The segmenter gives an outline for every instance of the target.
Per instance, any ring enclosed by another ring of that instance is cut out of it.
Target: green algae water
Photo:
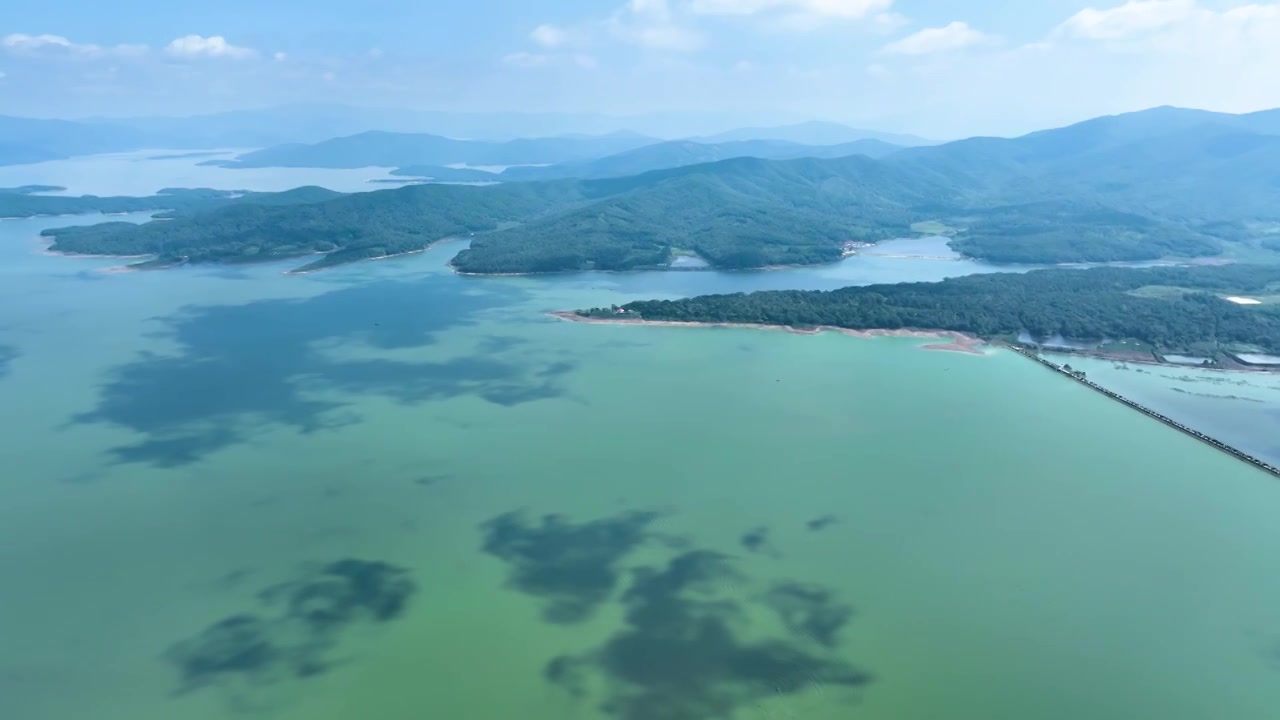
[[[35,234],[68,218],[0,223],[0,717],[27,720],[214,720],[251,717],[307,720],[461,718],[668,720],[797,718],[1090,720],[1272,718],[1280,700],[1280,482],[1006,351],[980,356],[920,350],[925,341],[743,330],[592,325],[556,321],[547,311],[650,297],[804,284],[817,287],[955,271],[960,264],[865,258],[864,264],[790,273],[586,275],[544,279],[454,277],[444,264],[460,246],[298,277],[280,274],[288,265],[101,274],[114,261],[40,256]]]

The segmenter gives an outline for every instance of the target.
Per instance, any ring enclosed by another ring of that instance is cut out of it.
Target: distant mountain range
[[[293,205],[240,204],[149,225],[55,231],[60,249],[76,252],[143,252],[192,261],[236,261],[327,252],[316,266],[403,252],[458,233],[479,233],[454,262],[462,270],[481,273],[629,269],[664,266],[676,253],[695,252],[717,268],[748,268],[838,260],[846,243],[907,236],[918,222],[953,235],[952,246],[970,256],[1011,263],[1105,262],[1216,255],[1231,247],[1267,252],[1280,232],[1280,112],[1228,115],[1159,108],[1150,111],[1102,118],[1014,139],[976,138],[935,146],[902,149],[874,158],[864,153],[835,158],[767,159],[740,157],[616,177],[507,182],[491,187],[425,185]],[[585,164],[586,172],[616,172],[660,162],[680,163],[709,154],[742,152],[742,146],[677,142],[639,148]],[[757,141],[750,146],[754,152],[799,152],[781,141]]]
[[[828,122],[810,121],[802,123],[773,127],[758,127],[742,128],[691,139],[697,142],[711,144],[758,140],[774,140],[803,145],[824,146],[847,144],[863,140],[874,140],[897,146],[906,147],[939,144],[933,141],[907,134],[898,134],[853,128],[843,124]]]
[[[160,148],[191,150],[219,148],[266,148],[289,144],[313,144],[376,130],[391,134],[429,134],[450,138],[498,143],[523,138],[552,138],[574,141],[603,136],[619,139],[629,134],[656,140],[707,135],[763,118],[781,124],[789,121],[784,113],[766,117],[716,113],[665,113],[629,116],[575,113],[490,113],[434,112],[349,107],[338,105],[299,105],[186,117],[102,118],[58,120],[0,116],[0,164],[19,164],[91,154]],[[842,141],[882,136],[872,131],[840,132],[840,127],[821,129],[827,122],[761,128],[760,139],[781,139],[805,143],[804,134],[824,133]],[[562,157],[559,162],[586,158]],[[918,144],[904,140],[895,144]],[[615,146],[610,153],[626,148]]]
[[[530,138],[500,142],[461,140],[426,134],[412,134],[371,131],[309,145],[300,144],[280,145],[245,154],[231,161],[217,160],[201,163],[229,167],[295,167],[354,168],[374,166],[399,167],[414,165],[446,166],[456,164],[479,166],[502,166],[562,163],[610,155],[654,143],[655,139],[631,133],[615,133],[607,135],[565,138]]]
[[[635,175],[651,171],[720,161],[738,157],[750,157],[766,159],[788,159],[805,157],[832,158],[859,155],[876,158],[884,156],[903,148],[879,140],[863,139],[836,145],[816,146],[777,140],[726,141],[714,144],[690,141],[670,141],[653,144],[587,162],[567,163],[542,167],[512,167],[489,179],[502,182],[562,178],[605,178]],[[405,175],[416,174],[416,168],[406,166],[395,173]]]

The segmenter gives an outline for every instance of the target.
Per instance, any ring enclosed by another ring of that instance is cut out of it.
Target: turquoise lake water
[[[982,269],[962,262],[857,257],[838,266],[764,273],[658,273],[522,278],[459,278],[444,263],[462,246],[448,243],[420,255],[286,277],[287,264],[103,275],[113,261],[42,256],[37,232],[69,218],[0,222],[0,616],[0,718],[126,720],[479,718],[663,720],[795,718],[1105,720],[1270,719],[1280,703],[1280,482],[1007,351],[978,356],[919,350],[924,341],[743,330],[587,325],[548,318],[550,310],[707,292],[923,279]],[[1260,425],[1276,405],[1200,396],[1271,391],[1161,379],[1150,386],[1187,388],[1185,412],[1225,417],[1258,406],[1239,427]]]

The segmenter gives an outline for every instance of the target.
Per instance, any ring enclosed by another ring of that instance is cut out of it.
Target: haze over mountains
[[[719,268],[748,268],[838,260],[848,242],[908,236],[917,222],[953,235],[952,246],[968,255],[998,262],[1039,263],[1145,260],[1270,249],[1280,238],[1280,112],[1230,115],[1158,107],[1144,112],[1102,118],[1012,139],[976,138],[939,145],[821,159],[802,155],[785,159],[738,157],[696,164],[686,162],[719,153],[811,153],[813,148],[774,141],[723,144],[663,143],[636,148],[602,159],[545,168],[519,168],[520,173],[576,174],[576,178],[503,183],[490,187],[419,186],[295,205],[222,208],[147,226],[80,230],[58,236],[59,247],[78,252],[104,252],[113,247],[171,258],[229,260],[328,252],[331,263],[408,251],[450,234],[480,233],[454,263],[463,270],[486,273],[663,267],[678,253],[693,252]],[[491,152],[547,147],[544,142],[577,150],[593,143],[640,141],[627,135],[508,144],[464,143],[463,148]],[[459,142],[434,138],[421,147],[455,152]],[[657,163],[671,163],[670,167],[613,177]],[[858,148],[888,150],[876,141],[860,141]],[[824,151],[844,153],[849,146],[831,146]]]
[[[578,113],[465,113],[356,108],[337,105],[303,105],[185,117],[52,119],[0,116],[0,164],[18,164],[90,154],[159,148],[188,149],[231,148],[264,148],[292,143],[311,144],[368,132],[432,134],[449,138],[496,142],[525,138],[582,139],[593,136],[612,136],[624,131],[658,140],[705,135],[740,126],[745,117],[728,113],[660,113],[630,116]],[[880,138],[884,133],[856,130],[833,123],[795,123],[798,119],[779,114],[770,125],[748,133],[752,139],[781,139],[801,143],[834,144],[818,138],[837,138],[841,143],[865,137]],[[895,136],[902,145],[928,142],[908,136]]]

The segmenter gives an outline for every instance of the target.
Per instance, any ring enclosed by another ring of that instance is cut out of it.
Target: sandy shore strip
[[[747,323],[727,323],[668,321],[602,317],[585,317],[571,311],[555,311],[547,314],[562,320],[585,323],[639,325],[669,327],[722,327],[744,329],[756,329],[780,331],[804,335],[816,335],[826,331],[859,338],[890,337],[906,337],[949,341],[924,345],[921,349],[964,353],[976,355],[987,355],[980,348],[988,344],[978,337],[955,331],[902,329],[878,329],[856,330],[831,326],[820,326],[809,328],[798,328],[790,326]]]

